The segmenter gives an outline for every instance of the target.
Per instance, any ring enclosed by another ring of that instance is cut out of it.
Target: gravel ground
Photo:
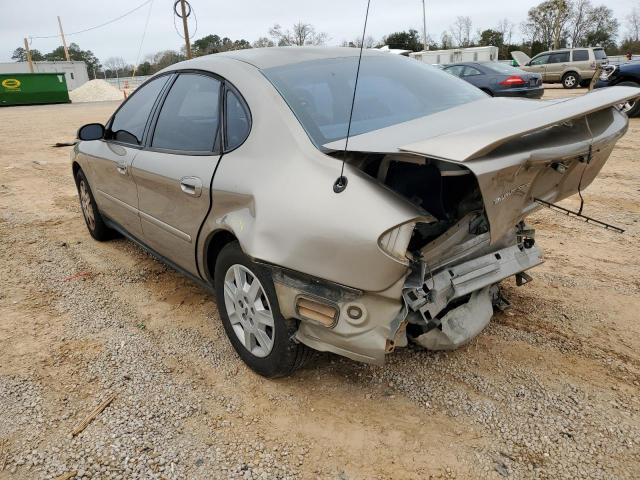
[[[636,159],[640,121],[634,120],[598,180],[587,190],[585,212],[628,229],[622,236],[544,211],[531,217],[547,262],[534,272],[534,282],[518,289],[510,280],[503,285],[514,308],[496,315],[489,328],[466,348],[450,353],[430,353],[412,347],[393,353],[384,367],[372,367],[327,354],[317,354],[308,366],[293,377],[272,382],[252,374],[237,357],[227,341],[211,296],[123,239],[100,244],[92,240],[84,227],[70,174],[67,149],[53,149],[49,145],[72,138],[79,124],[105,120],[118,104],[102,102],[95,104],[5,108],[0,113],[0,338],[0,479],[67,478],[336,478],[640,478],[640,330],[637,313],[640,309],[640,175]],[[78,436],[71,435],[75,427],[111,393],[116,397]]]

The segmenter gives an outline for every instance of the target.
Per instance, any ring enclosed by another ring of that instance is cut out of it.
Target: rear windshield
[[[415,60],[391,54],[367,56],[362,58],[350,134],[355,135],[368,132],[438,112],[462,104],[484,98],[485,94],[474,86],[447,73]],[[352,98],[358,58],[353,56],[329,59],[316,60],[265,69],[263,73],[281,94],[305,129],[316,146],[320,147],[329,142],[345,138]]]
[[[491,71],[497,73],[512,75],[521,74],[523,73],[523,71],[508,64],[496,62],[492,62],[490,63],[483,63],[482,66]]]
[[[605,49],[595,49],[593,50],[596,60],[602,60],[607,58],[606,54],[604,50]]]

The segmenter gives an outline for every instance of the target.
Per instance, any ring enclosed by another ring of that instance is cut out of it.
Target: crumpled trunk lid
[[[606,162],[617,140],[625,133],[628,126],[628,117],[611,107],[626,100],[640,96],[640,89],[629,87],[613,87],[600,90],[578,97],[553,101],[531,101],[516,99],[488,99],[470,103],[436,114],[353,137],[349,141],[350,150],[363,152],[402,153],[451,162],[470,170],[477,178],[490,226],[492,245],[508,234],[512,234],[514,226],[525,216],[537,207],[535,197],[550,202],[556,202],[576,193],[590,184]],[[342,142],[338,141],[325,146],[335,149]]]

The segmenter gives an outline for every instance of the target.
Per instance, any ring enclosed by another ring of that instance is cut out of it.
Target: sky
[[[277,23],[285,28],[299,21],[314,25],[317,31],[326,32],[330,38],[327,44],[338,45],[345,40],[353,40],[361,35],[367,0],[321,0],[313,2],[305,0],[190,0],[197,19],[197,29],[194,39],[210,34],[252,41],[267,34],[270,27]],[[23,37],[54,35],[58,33],[57,15],[61,16],[65,34],[85,29],[113,19],[142,4],[145,0],[0,0],[0,61],[10,61],[13,50],[23,44]],[[102,62],[111,57],[120,57],[132,64],[146,55],[165,49],[178,49],[184,44],[174,27],[173,0],[153,0],[152,5],[146,5],[119,21],[93,31],[67,36],[67,43],[76,42],[83,49],[92,50]],[[458,16],[463,15],[472,17],[474,31],[493,27],[504,17],[518,26],[526,17],[528,9],[537,4],[539,0],[427,0],[427,33],[438,41],[443,30],[448,30]],[[377,39],[391,32],[414,28],[422,32],[422,4],[420,0],[371,0],[367,34]],[[594,4],[606,3],[623,25],[624,18],[640,0],[592,0]],[[62,43],[59,38],[32,39],[31,47],[46,53]],[[147,32],[141,47],[144,27],[148,16],[149,20]],[[181,31],[180,19],[175,19],[177,28]],[[192,32],[195,28],[195,20],[189,25]],[[515,39],[520,36],[516,26]]]

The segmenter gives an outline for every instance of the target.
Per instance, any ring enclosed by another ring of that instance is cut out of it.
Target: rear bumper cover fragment
[[[514,245],[443,270],[434,275],[430,275],[428,267],[422,286],[415,288],[408,288],[403,291],[403,297],[410,311],[409,318],[413,315],[416,323],[430,323],[452,301],[497,283],[504,279],[534,267],[542,263],[541,253],[536,245],[526,248]]]

